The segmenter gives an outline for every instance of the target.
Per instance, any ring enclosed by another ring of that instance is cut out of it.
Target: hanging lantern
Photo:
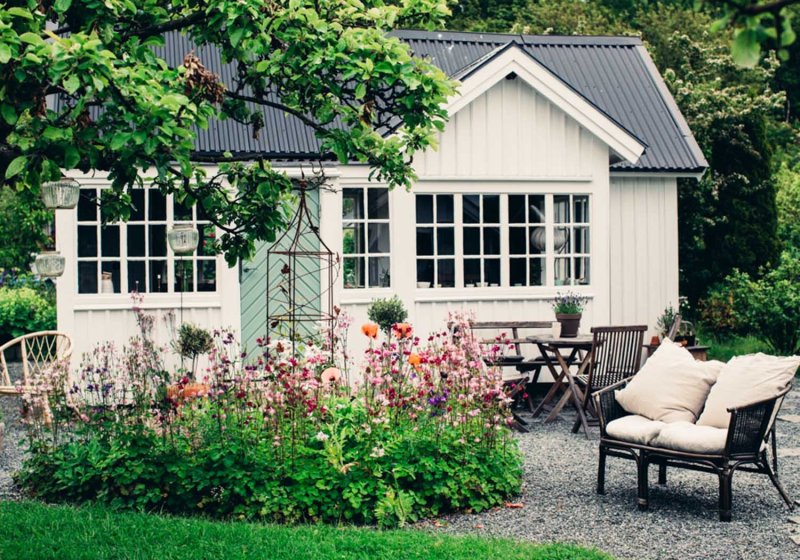
[[[75,208],[78,202],[80,194],[80,186],[78,182],[72,179],[66,178],[62,178],[61,180],[42,184],[40,188],[41,199],[47,208],[56,209],[71,209]]]
[[[36,256],[34,264],[34,269],[39,276],[49,278],[53,278],[61,276],[63,274],[65,266],[65,258],[57,251],[45,251]]]
[[[167,237],[168,243],[173,252],[177,255],[184,255],[192,253],[196,250],[199,242],[199,231],[191,224],[177,224],[168,232]]]

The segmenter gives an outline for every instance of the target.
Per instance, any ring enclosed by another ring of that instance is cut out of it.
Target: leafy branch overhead
[[[445,0],[293,0],[278,3],[271,0],[174,0],[168,3],[155,0],[13,0],[0,7],[0,63],[3,75],[0,101],[0,171],[6,183],[37,192],[40,183],[60,177],[61,170],[106,171],[112,183],[102,199],[104,214],[109,221],[128,218],[131,210],[131,189],[151,182],[180,201],[199,202],[224,233],[219,243],[229,262],[250,254],[256,240],[271,240],[287,223],[293,182],[258,154],[211,154],[195,151],[197,134],[214,120],[230,119],[249,127],[253,137],[259,137],[267,108],[300,120],[313,130],[323,153],[342,162],[356,161],[370,166],[373,175],[393,186],[409,187],[413,178],[412,154],[428,147],[447,119],[443,104],[455,86],[430,62],[412,57],[407,46],[387,34],[395,27],[441,27],[449,11]],[[178,65],[160,54],[166,33],[184,33],[196,47]],[[211,46],[233,70],[226,81],[208,71],[202,61]]]

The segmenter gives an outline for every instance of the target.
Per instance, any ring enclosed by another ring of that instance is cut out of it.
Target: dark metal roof
[[[490,53],[511,42],[515,43],[575,91],[646,145],[646,150],[635,166],[623,161],[611,166],[616,171],[694,172],[703,170],[707,164],[687,125],[640,40],[632,37],[543,36],[449,32],[398,31],[392,34],[407,43],[416,55],[427,57],[450,76],[457,76],[491,58]],[[250,128],[230,120],[210,122],[208,130],[199,129],[196,148],[202,154],[229,152],[240,155],[252,153],[275,159],[295,161],[319,157],[319,142],[310,129],[296,118],[275,109],[265,108],[265,126],[256,140]],[[173,65],[181,64],[185,55],[193,49],[206,67],[219,75],[224,83],[232,84],[235,76],[233,66],[222,62],[218,51],[212,46],[195,47],[188,38],[176,33],[169,33],[164,47],[157,48],[157,54]]]

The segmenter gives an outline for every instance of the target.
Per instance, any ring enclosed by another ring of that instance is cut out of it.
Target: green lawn
[[[731,338],[720,340],[704,338],[702,343],[710,346],[707,358],[726,362],[733,356],[762,352],[770,354],[774,353],[767,343],[754,337],[731,337]]]
[[[115,513],[99,508],[77,508],[49,506],[31,502],[0,502],[0,560],[22,559],[99,560],[104,559],[226,559],[257,558],[261,560],[367,559],[372,560],[390,559],[473,560],[494,558],[528,560],[611,560],[608,555],[568,545],[532,545],[506,540],[470,537],[454,537],[415,530],[383,531],[367,529],[314,526],[289,527],[240,522],[229,523],[131,513]]]

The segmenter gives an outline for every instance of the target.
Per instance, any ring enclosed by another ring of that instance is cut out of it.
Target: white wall
[[[77,367],[84,352],[89,352],[98,342],[113,341],[119,346],[138,333],[129,294],[77,294],[77,211],[56,211],[56,247],[65,258],[65,272],[57,281],[57,311],[58,329],[73,337],[74,347],[72,366]],[[229,268],[222,257],[217,256],[217,293],[186,293],[183,299],[183,320],[209,329],[223,327],[238,331],[240,327],[240,316],[238,268]],[[156,324],[156,341],[166,346],[170,340],[169,332],[161,318],[168,310],[173,310],[180,322],[180,294],[144,294],[144,309],[158,317]],[[84,186],[102,186],[109,183],[103,174],[89,175],[69,174]],[[165,356],[168,365],[176,363],[173,355],[168,352]]]
[[[679,286],[677,183],[675,177],[639,176],[614,176],[611,181],[610,278],[611,321],[616,324],[647,324],[650,328],[650,334],[655,334],[656,319],[668,304],[678,307]]]

